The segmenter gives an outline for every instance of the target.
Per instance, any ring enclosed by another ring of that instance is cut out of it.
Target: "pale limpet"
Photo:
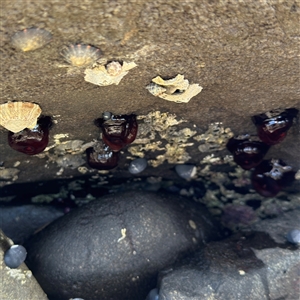
[[[85,67],[92,64],[97,61],[100,57],[101,53],[100,49],[90,45],[82,44],[71,44],[63,49],[61,53],[61,54],[65,59],[65,60],[73,66],[80,67]]]
[[[26,128],[33,129],[37,123],[37,119],[40,115],[42,110],[39,105],[34,103],[28,102],[8,102],[0,105],[0,125],[12,132],[16,133]]]
[[[50,42],[52,38],[52,36],[50,32],[44,29],[36,28],[30,28],[20,31],[16,32],[11,38],[11,41],[14,47],[25,52],[35,50],[42,47]]]

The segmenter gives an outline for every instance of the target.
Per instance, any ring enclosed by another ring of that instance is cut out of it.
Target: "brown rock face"
[[[93,1],[89,2],[75,1],[66,3],[54,1],[32,1],[3,1],[1,15],[2,33],[0,38],[1,52],[1,104],[11,100],[36,102],[41,106],[44,114],[53,116],[57,122],[51,133],[52,141],[55,134],[69,134],[69,139],[89,142],[100,134],[93,124],[93,120],[100,117],[103,111],[110,111],[116,114],[145,114],[155,110],[172,113],[188,121],[184,126],[192,128],[196,123],[198,134],[203,133],[211,122],[222,122],[236,134],[256,133],[250,117],[273,109],[294,107],[300,110],[299,95],[299,2],[291,0],[281,3],[277,1],[228,3],[215,1],[172,1],[158,0],[154,2],[141,0],[135,1]],[[134,61],[138,66],[130,71],[118,85],[100,87],[84,81],[84,69],[60,66],[65,63],[60,53],[64,45],[79,43],[98,46],[107,60]],[[165,101],[150,94],[144,87],[155,77],[171,78],[181,73],[192,83],[199,83],[204,90],[184,105]],[[52,41],[42,48],[25,53],[14,49],[10,39],[14,32],[33,26],[46,29],[52,33]],[[299,134],[296,129],[289,132],[285,142],[270,151],[269,155],[283,159],[297,169],[300,165]],[[53,178],[60,168],[44,169],[45,162],[35,158],[30,158],[30,164],[24,165],[19,175],[19,182],[25,182]],[[6,131],[2,128],[0,134],[1,155],[6,167],[11,167],[16,160],[23,162],[29,158],[24,155],[11,151],[6,141]],[[206,155],[190,147],[191,162],[197,162]],[[77,170],[69,170],[68,175],[78,175]],[[33,165],[39,172],[32,174]]]

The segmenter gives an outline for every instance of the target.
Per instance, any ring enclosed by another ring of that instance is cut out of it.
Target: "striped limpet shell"
[[[97,61],[100,57],[101,53],[100,49],[90,45],[82,44],[71,44],[63,49],[61,53],[61,54],[65,59],[67,62],[73,66],[80,67],[84,67],[92,64]]]
[[[16,32],[11,38],[11,41],[14,47],[25,52],[35,50],[42,47],[50,42],[52,38],[52,36],[50,32],[44,29],[36,28],[28,28],[21,31]]]
[[[16,133],[21,131],[26,128],[32,129],[36,126],[38,117],[40,116],[42,110],[39,105],[34,103],[28,102],[8,102],[0,105],[0,125],[12,132]]]

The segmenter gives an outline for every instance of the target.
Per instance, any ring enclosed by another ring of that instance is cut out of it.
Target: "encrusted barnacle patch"
[[[188,141],[192,136],[196,134],[196,131],[193,131],[188,128],[178,130],[177,125],[187,121],[183,120],[177,120],[175,115],[167,113],[162,113],[159,111],[155,111],[143,116],[138,116],[138,120],[140,121],[138,134],[136,139],[128,149],[129,153],[135,157],[144,157],[146,152],[153,152],[160,151],[161,153],[155,156],[155,159],[150,159],[148,162],[150,166],[157,167],[166,161],[173,164],[181,164],[186,162],[191,158],[187,151],[187,147],[193,146],[193,143]],[[161,140],[155,141],[158,134]]]
[[[230,128],[224,128],[222,122],[217,122],[210,124],[208,130],[203,134],[196,136],[193,137],[193,139],[199,142],[201,142],[201,144],[198,148],[200,152],[210,152],[219,151],[225,149],[227,143],[229,139],[233,137],[233,133]]]
[[[189,81],[186,79],[184,79],[184,75],[178,74],[177,76],[171,79],[167,80],[162,79],[160,76],[153,78],[151,83],[145,87],[152,94],[163,99],[177,103],[188,103],[191,98],[195,96],[201,92],[203,88],[197,84],[189,84]]]
[[[112,61],[112,62],[101,64],[95,63],[92,68],[87,68],[84,73],[85,73],[85,78],[84,76],[85,81],[89,82],[96,85],[102,86],[106,86],[114,84],[118,85],[124,76],[128,74],[129,70],[137,66],[134,62],[128,62],[130,63],[125,62],[121,63],[117,61]]]

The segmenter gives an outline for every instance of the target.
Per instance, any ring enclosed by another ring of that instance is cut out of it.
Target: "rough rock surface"
[[[20,205],[18,206],[0,206],[0,227],[9,238],[13,240],[17,244],[21,244],[31,235],[37,230],[63,215],[62,210],[57,209],[53,207],[46,206],[30,205]]]
[[[266,234],[260,233],[256,233],[252,235],[236,236],[222,242],[210,243],[204,251],[197,254],[186,265],[176,268],[167,275],[163,275],[159,285],[160,287],[159,296],[159,300],[196,300],[201,299],[206,300],[214,298],[219,299],[229,299],[236,300],[245,299],[249,300],[264,299],[296,299],[299,295],[299,249],[289,245],[276,245]],[[277,246],[286,248],[282,249]],[[255,248],[254,252],[251,248]]]
[[[287,233],[291,230],[296,229],[300,230],[300,208],[295,209],[295,210],[284,213],[276,218],[263,220],[259,222],[252,225],[250,229],[257,231],[263,231],[267,233],[278,243],[282,243],[282,244],[287,242],[287,237],[286,239]]]
[[[39,282],[50,298],[56,300],[60,299],[64,300],[75,296],[90,300],[107,299],[134,299],[139,300],[145,298],[148,292],[156,283],[158,271],[174,262],[181,257],[197,249],[210,240],[220,238],[220,233],[205,210],[200,205],[174,195],[161,195],[153,193],[139,192],[128,192],[103,197],[71,212],[63,217],[57,220],[41,231],[25,244],[28,252],[28,263]]]
[[[57,123],[51,131],[51,145],[55,134],[66,133],[73,139],[80,139],[86,142],[98,137],[98,131],[93,124],[93,120],[99,117],[103,111],[111,111],[117,114],[146,114],[152,110],[167,111],[187,120],[190,128],[196,123],[198,133],[203,133],[211,122],[222,122],[236,134],[256,132],[249,118],[255,114],[278,108],[295,107],[299,109],[299,2],[294,0],[280,2],[273,0],[256,2],[248,1],[237,2],[160,0],[150,2],[145,0],[129,1],[70,1],[66,4],[53,0],[52,1],[2,1],[1,12],[0,58],[2,76],[1,83],[1,103],[11,100],[33,101],[41,105],[44,114],[54,116]],[[104,58],[134,61],[138,66],[127,75],[118,86],[99,87],[84,81],[83,71],[60,67],[65,62],[59,54],[63,46],[75,42],[89,43],[101,48]],[[144,88],[155,76],[170,78],[182,73],[192,83],[199,83],[204,90],[187,104],[177,104],[154,97]],[[11,150],[6,141],[6,130],[0,129],[0,155],[6,167],[10,167],[17,161],[21,161],[20,172],[18,182],[24,182],[56,178],[59,167],[51,165],[44,169],[45,162],[35,157],[29,157]],[[53,35],[53,41],[43,48],[31,52],[23,53],[13,48],[10,39],[14,32],[32,25],[50,30]],[[281,158],[299,170],[300,164],[299,143],[299,131],[291,132],[284,143],[273,148],[269,155]],[[191,163],[198,162],[206,155],[191,147],[192,158]],[[59,177],[78,176],[78,170],[70,170]]]
[[[285,237],[288,230],[299,227],[299,209],[285,214],[273,220],[265,220],[257,223],[253,227],[261,232],[239,234],[220,242],[210,242],[206,249],[184,263],[167,274],[161,274],[159,300],[171,300],[222,299],[238,300],[243,299],[251,300],[262,299],[298,299],[300,294],[299,285],[299,279],[300,265],[299,261],[300,249],[286,241]],[[270,236],[262,231],[269,232]]]
[[[6,237],[2,230],[0,228],[0,286],[1,284],[0,293],[0,299],[3,300],[30,299],[35,300],[46,300],[48,299],[46,295],[41,288],[34,277],[31,272],[24,263],[16,269],[11,269],[5,265],[3,257],[6,250],[10,248],[14,244],[10,239]]]

